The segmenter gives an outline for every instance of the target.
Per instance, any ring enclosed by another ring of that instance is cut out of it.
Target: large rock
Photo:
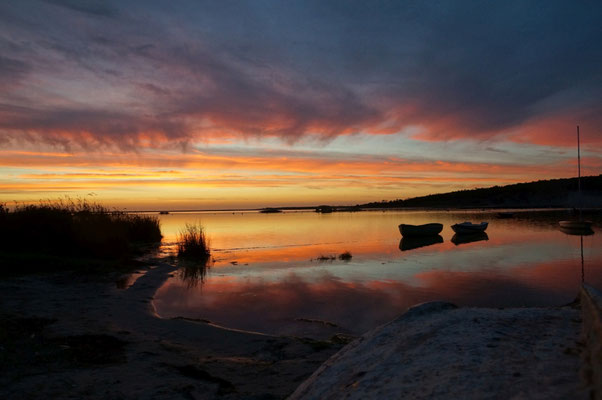
[[[324,364],[294,392],[290,399],[398,399],[448,399],[452,398],[473,399],[495,398],[506,399],[562,399],[587,398],[579,378],[580,359],[576,342],[580,333],[579,310],[571,308],[484,309],[472,308],[457,308],[451,303],[435,302],[416,306],[394,321],[370,332],[348,345]]]

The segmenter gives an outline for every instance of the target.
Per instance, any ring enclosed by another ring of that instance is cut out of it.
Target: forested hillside
[[[582,196],[578,195],[578,178],[545,180],[479,189],[464,190],[440,194],[435,194],[402,200],[385,201],[360,205],[364,208],[481,208],[485,207],[508,208],[566,207],[597,207],[602,207],[602,175],[581,178]]]

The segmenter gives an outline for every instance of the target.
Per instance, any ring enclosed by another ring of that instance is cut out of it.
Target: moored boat
[[[443,230],[443,225],[439,223],[430,223],[428,224],[419,225],[401,224],[399,226],[399,230],[402,236],[407,237],[424,236],[428,236],[437,235]]]
[[[467,234],[480,232],[484,232],[488,226],[488,222],[482,222],[479,224],[474,224],[470,222],[465,222],[461,223],[452,225],[452,228],[456,234]]]
[[[592,225],[592,221],[578,220],[566,220],[564,221],[559,221],[559,224],[560,228],[570,230],[591,230]]]

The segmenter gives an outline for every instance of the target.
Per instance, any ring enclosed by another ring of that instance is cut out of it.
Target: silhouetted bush
[[[210,256],[210,251],[208,239],[206,237],[203,227],[200,225],[194,225],[186,224],[185,229],[180,232],[178,239],[178,257],[191,258],[197,259],[206,262]]]

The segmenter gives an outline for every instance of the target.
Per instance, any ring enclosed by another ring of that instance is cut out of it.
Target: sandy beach
[[[449,303],[431,303],[411,310],[390,323],[371,331],[343,348],[346,340],[318,341],[292,337],[278,337],[223,328],[205,322],[182,319],[162,319],[156,315],[152,301],[154,292],[175,270],[171,264],[156,260],[142,269],[131,286],[119,289],[112,278],[82,278],[68,273],[14,278],[0,281],[2,317],[10,335],[2,348],[1,398],[175,399],[250,398],[263,399],[284,398],[296,391],[292,398],[364,398],[372,396],[419,398],[446,398],[458,396],[467,398],[586,398],[586,387],[581,378],[581,321],[579,307],[506,309],[457,308]]]
[[[154,292],[174,271],[174,267],[158,261],[149,265],[131,287],[119,290],[112,279],[84,278],[65,273],[41,276],[28,276],[0,281],[1,301],[0,305],[5,327],[12,327],[18,337],[9,338],[8,345],[2,348],[2,372],[0,380],[0,398],[43,398],[137,399],[282,398],[289,394],[323,362],[342,347],[343,343],[321,342],[297,338],[271,336],[225,329],[202,322],[180,319],[161,319],[155,314],[152,300]]]

